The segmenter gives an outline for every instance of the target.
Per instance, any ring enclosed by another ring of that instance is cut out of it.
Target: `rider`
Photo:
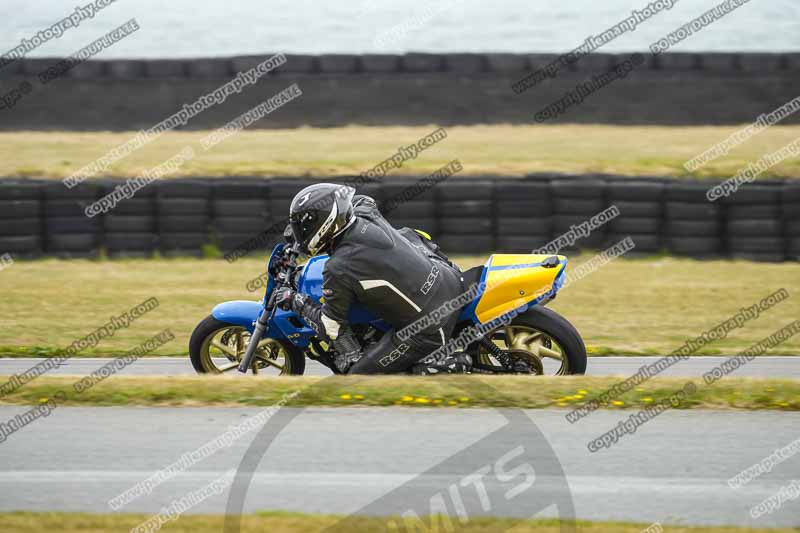
[[[276,305],[299,314],[324,340],[330,341],[335,350],[334,364],[340,372],[365,374],[402,372],[410,369],[418,373],[463,372],[468,361],[463,355],[449,356],[433,362],[418,363],[427,355],[448,343],[457,319],[457,312],[407,338],[398,337],[397,332],[463,292],[461,273],[430,239],[409,228],[398,230],[392,227],[380,213],[374,200],[367,196],[355,196],[351,187],[320,182],[305,188],[293,198],[290,209],[291,233],[303,252],[309,255],[328,253],[330,257],[323,270],[322,304],[289,288],[280,290],[276,296]],[[349,307],[356,301],[391,325],[392,329],[384,334],[379,341],[365,348],[360,345],[347,322]]]

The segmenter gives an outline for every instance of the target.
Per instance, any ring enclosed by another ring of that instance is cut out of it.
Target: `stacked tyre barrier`
[[[563,253],[585,250],[602,250],[630,235],[636,246],[631,255],[668,254],[698,258],[729,258],[773,262],[800,259],[800,183],[791,180],[748,183],[731,195],[710,203],[705,194],[716,182],[644,177],[635,178],[603,175],[573,176],[540,174],[523,177],[453,177],[432,187],[419,187],[419,178],[394,176],[360,184],[356,191],[374,198],[389,221],[396,227],[413,227],[429,233],[447,254],[528,253],[571,233],[569,241],[559,241]],[[68,190],[60,181],[21,179],[0,179],[0,253],[19,258],[50,256],[65,258],[92,258],[104,253],[111,257],[188,256],[203,256],[207,245],[228,253],[257,238],[258,248],[265,252],[282,238],[291,200],[299,190],[315,181],[306,179],[247,177],[165,179],[136,191],[133,197],[120,200],[112,209],[87,218],[86,208],[125,182],[111,179],[88,181]],[[614,207],[614,216],[595,216]],[[575,230],[595,220],[588,232]]]
[[[211,200],[212,226],[214,240],[222,251],[226,253],[231,251],[257,233],[264,230],[271,223],[268,182],[261,180],[253,180],[240,182],[232,181],[229,185],[214,187],[214,194]]]
[[[170,180],[159,182],[156,186],[156,200],[160,251],[167,256],[202,256],[202,247],[209,242],[211,182],[199,180]]]
[[[42,190],[38,183],[11,182],[5,187],[0,187],[0,250],[0,254],[9,253],[16,257],[26,258],[39,256],[43,251],[42,234]]]
[[[91,258],[97,255],[103,233],[102,219],[98,217],[87,217],[84,209],[100,197],[101,185],[93,182],[83,184],[79,187],[69,189],[59,182],[47,183],[43,190],[44,202],[44,222],[43,226],[45,247],[49,254],[63,258]]]
[[[731,256],[737,258],[766,261],[780,261],[784,259],[783,212],[780,198],[781,188],[762,185],[755,185],[739,191],[735,194],[725,198],[727,248]]]
[[[495,229],[497,250],[506,253],[514,253],[523,250],[533,250],[544,246],[551,241],[553,236],[552,201],[551,188],[548,180],[504,180],[495,182],[494,194],[496,209]]]
[[[788,260],[800,261],[800,184],[788,184],[784,186],[782,193],[782,216],[786,238],[786,256]]]
[[[611,181],[606,188],[607,203],[619,209],[619,214],[608,223],[608,229],[606,245],[610,246],[629,236],[634,240],[636,249],[631,252],[635,255],[658,253],[663,247],[664,206],[663,197],[665,185],[657,180],[643,181],[626,181]]]
[[[376,201],[389,222],[396,227],[414,227],[430,234],[439,236],[441,231],[438,225],[436,187],[414,192],[413,188],[418,178],[408,177],[399,177],[390,180],[386,179],[379,185]],[[362,186],[360,192],[365,193],[370,191]],[[375,191],[375,184],[370,184],[371,190]]]
[[[157,249],[159,234],[159,229],[156,198],[156,187],[146,187],[136,192],[134,197],[120,202],[113,210],[102,217],[104,230],[104,243],[110,257],[148,257]],[[101,197],[111,193],[119,183],[113,181],[103,182]]]
[[[433,207],[437,217],[437,230],[434,234],[439,245],[450,254],[467,254],[478,253],[495,248],[493,221],[496,202],[493,198],[494,184],[490,181],[475,179],[471,180],[449,180],[436,187],[436,201]]]
[[[706,197],[706,192],[712,184],[698,183],[676,183],[665,188],[665,231],[666,247],[669,252],[676,255],[685,255],[697,258],[714,258],[722,255],[724,248],[724,238],[722,222],[723,207],[720,202],[709,202]]]
[[[573,179],[567,178],[555,179],[551,183],[553,206],[553,231],[556,236],[575,232],[580,225],[609,206],[605,197],[606,189],[606,183],[599,179],[590,177],[583,179]],[[600,225],[588,235],[573,243],[569,243],[562,249],[566,252],[575,251],[582,248],[591,249],[601,249],[605,243],[607,230],[607,225]]]

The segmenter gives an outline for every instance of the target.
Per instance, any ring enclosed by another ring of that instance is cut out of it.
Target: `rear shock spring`
[[[492,341],[484,337],[480,342],[483,347],[502,364],[505,368],[510,369],[513,363],[509,354],[508,354],[495,345]]]

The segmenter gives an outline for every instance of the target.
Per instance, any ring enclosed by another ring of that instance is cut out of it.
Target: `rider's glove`
[[[292,288],[282,288],[277,290],[275,297],[275,305],[279,308],[288,311],[297,309],[302,306],[303,301],[302,299],[302,295],[298,295]]]

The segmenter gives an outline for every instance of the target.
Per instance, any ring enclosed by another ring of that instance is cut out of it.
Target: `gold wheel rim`
[[[545,332],[528,326],[512,325],[504,328],[503,334],[497,336],[495,342],[500,344],[501,349],[513,350],[518,354],[525,354],[535,373],[539,374],[538,369],[542,369],[540,374],[544,374],[546,360],[556,361],[559,366],[554,375],[565,375],[569,373],[569,362],[564,349],[558,344],[556,340]],[[483,353],[480,357],[485,364],[491,364],[488,354]]]
[[[243,357],[250,339],[250,333],[242,326],[226,326],[216,330],[205,338],[201,347],[201,364],[207,372],[216,374],[227,373],[237,369]],[[291,361],[286,350],[277,340],[267,338],[260,341],[250,369],[256,374],[266,371],[280,375],[291,374]]]

